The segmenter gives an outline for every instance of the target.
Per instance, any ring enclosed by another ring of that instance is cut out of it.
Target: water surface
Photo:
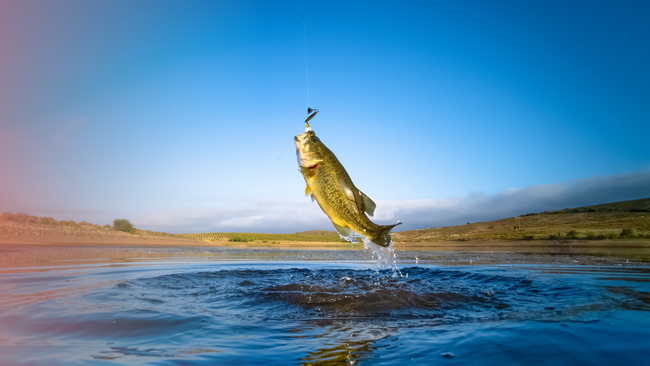
[[[400,265],[401,277],[390,270],[378,270],[372,262],[204,260],[194,261],[169,259],[157,261],[51,266],[0,272],[0,350],[3,365],[73,365],[158,364],[162,365],[323,364],[397,365],[410,364],[547,364],[551,365],[595,364],[646,365],[650,349],[650,268],[637,266],[503,265],[466,266]]]

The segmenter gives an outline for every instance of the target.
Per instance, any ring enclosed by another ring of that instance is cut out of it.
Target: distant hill
[[[142,230],[134,228],[128,232],[117,230],[109,224],[103,226],[82,221],[77,223],[71,220],[65,220],[57,221],[50,217],[39,217],[23,213],[2,212],[0,216],[0,242],[22,242],[26,241],[45,242],[56,240],[84,241],[96,243],[106,239],[115,244],[121,240],[133,242],[134,238],[145,240],[177,243],[190,240],[180,235]]]
[[[617,202],[574,208],[568,208],[556,211],[546,211],[539,213],[531,213],[522,216],[559,214],[593,212],[650,212],[650,198]]]
[[[179,234],[185,237],[190,238],[211,241],[249,242],[259,241],[263,243],[278,244],[282,241],[326,242],[331,243],[345,243],[345,240],[341,239],[338,233],[322,231],[325,233],[331,233],[322,235],[316,234],[306,234],[302,233],[290,234],[276,234],[254,233],[213,232],[207,233]]]
[[[478,241],[501,240],[558,240],[581,239],[591,240],[650,239],[650,198],[625,201],[536,213],[487,222],[470,223],[457,226],[430,228],[392,233],[393,240],[398,243],[422,242]],[[0,239],[11,241],[18,237],[26,237],[43,238],[50,237],[90,239],[106,238],[137,237],[159,239],[185,239],[237,241],[259,241],[272,244],[283,241],[326,242],[344,242],[336,231],[312,230],[290,234],[216,233],[182,234],[170,234],[134,229],[131,234],[115,230],[109,225],[100,226],[84,222],[77,223],[73,221],[57,221],[49,217],[38,217],[21,213],[13,214],[6,212],[0,215]]]
[[[487,222],[471,223],[464,225],[405,231],[392,234],[394,242],[429,242],[452,241],[485,240],[498,240],[581,239],[592,240],[633,238],[638,239],[650,239],[650,198],[635,200],[625,201],[536,213]]]
[[[308,230],[310,231],[297,232],[296,235],[313,235],[332,236],[338,236],[339,234],[335,231],[315,230]]]

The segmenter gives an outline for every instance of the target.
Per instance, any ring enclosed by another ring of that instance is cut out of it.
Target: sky
[[[304,180],[298,171],[293,137],[303,132],[307,106],[321,110],[310,124],[318,136],[337,156],[358,188],[378,203],[373,221],[381,225],[402,221],[399,231],[499,219],[534,212],[650,197],[650,21],[650,1],[281,1],[167,1],[3,0],[0,4],[0,211],[103,224],[125,217],[138,228],[175,233],[210,232],[252,232],[287,233],[334,227],[317,205],[304,196]]]

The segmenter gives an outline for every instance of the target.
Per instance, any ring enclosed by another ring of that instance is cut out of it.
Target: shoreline
[[[363,244],[346,242],[286,241],[279,241],[279,244],[269,244],[254,242],[230,242],[224,239],[220,240],[205,240],[168,237],[142,236],[123,233],[124,235],[108,237],[58,236],[23,235],[16,235],[0,237],[0,248],[4,246],[32,246],[55,247],[100,247],[104,246],[127,247],[139,246],[154,247],[219,247],[276,249],[289,248],[333,248],[345,250],[363,249]],[[393,246],[396,251],[423,250],[438,250],[442,249],[457,250],[480,248],[606,248],[614,249],[621,248],[650,248],[650,240],[636,239],[608,240],[556,240],[538,239],[536,240],[482,240],[431,242],[396,242]]]
[[[107,226],[95,225],[83,222],[79,223],[61,221],[56,225],[31,222],[23,222],[0,219],[0,248],[8,246],[63,247],[131,247],[135,246],[168,247],[218,247],[276,249],[291,248],[311,250],[318,249],[363,250],[363,244],[344,242],[328,242],[289,240],[273,240],[274,244],[265,243],[260,241],[246,242],[232,242],[224,238],[217,239],[193,238],[177,234],[160,233],[139,230],[135,233],[122,232]],[[393,244],[394,251],[461,250],[485,250],[485,248],[522,250],[524,248],[571,249],[578,248],[600,248],[604,249],[645,248],[650,247],[650,238],[601,239],[597,240],[559,238],[549,239],[544,238],[456,239],[442,241],[425,238],[414,240],[397,239]]]
[[[251,260],[298,261],[371,262],[376,259],[362,244],[345,242],[277,241],[276,245],[259,242],[231,242],[226,239],[191,239],[172,234],[131,234],[110,229],[84,226],[75,228],[32,224],[21,224],[0,220],[0,273],[40,270],[44,267],[94,264],[99,265],[111,265],[159,261],[197,260],[216,261]],[[560,239],[506,240],[485,240],[396,242],[393,246],[399,266],[424,264],[431,265],[505,265],[513,264],[618,265],[628,266],[633,264],[650,267],[650,239],[587,240],[577,239]],[[34,266],[41,269],[27,269]]]
[[[3,243],[0,247],[0,274],[45,271],[63,267],[112,266],[155,264],[168,264],[172,262],[203,261],[207,262],[260,261],[295,262],[320,261],[335,263],[357,262],[376,265],[376,258],[370,250],[364,250],[362,245],[346,250],[335,247],[303,247],[297,246],[267,247],[238,245],[234,246],[160,245],[148,245],[142,242],[137,245],[87,245],[69,244],[65,245],[51,244],[13,244]],[[410,249],[402,248],[395,251],[397,267],[425,265],[453,266],[474,265],[584,265],[605,267],[610,266],[639,267],[650,268],[650,248],[578,248],[480,247],[440,248]]]

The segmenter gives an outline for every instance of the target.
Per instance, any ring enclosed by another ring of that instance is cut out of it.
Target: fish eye
[[[313,137],[312,140],[312,142],[317,143],[315,142],[319,142],[319,139],[317,137]]]

